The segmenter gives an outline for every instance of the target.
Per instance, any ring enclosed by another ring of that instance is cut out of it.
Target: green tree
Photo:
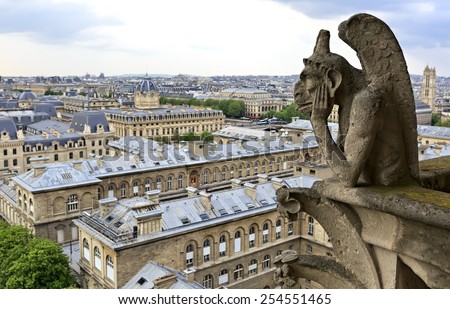
[[[446,127],[450,127],[450,120],[444,120],[446,121],[439,120],[435,125],[435,126]]]
[[[67,256],[62,252],[62,248],[57,244],[47,239],[37,238],[31,234],[29,230],[21,226],[9,226],[4,223],[0,223],[0,288],[12,288],[16,289],[23,288],[66,288],[73,287],[75,283],[75,279],[71,272]]]
[[[203,132],[202,132],[200,136],[200,140],[204,141],[205,142],[212,142],[214,138],[214,137],[210,132],[206,131],[205,131]]]
[[[227,113],[228,111],[228,116],[233,117],[237,117],[243,115],[243,114],[245,110],[245,106],[243,102],[241,101],[233,101],[229,103]]]
[[[432,115],[432,119],[431,124],[433,126],[437,124],[440,120],[440,115],[438,114],[433,113]]]

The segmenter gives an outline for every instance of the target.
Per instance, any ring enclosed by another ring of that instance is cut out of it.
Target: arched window
[[[109,184],[108,187],[108,198],[113,198],[114,196],[114,186],[113,184]]]
[[[33,201],[30,197],[29,202],[29,208],[30,214],[33,214],[34,212],[34,208]]]
[[[156,188],[157,190],[161,190],[161,179],[162,178],[158,177],[156,179]]]
[[[246,172],[247,170],[246,176],[250,176],[250,172],[251,166],[250,164],[247,164],[247,168]]]
[[[74,211],[78,209],[78,200],[77,195],[73,194],[69,196],[67,205],[68,209],[68,211]]]
[[[242,166],[239,166],[238,172],[238,176],[239,178],[242,177]]]
[[[99,187],[97,189],[97,196],[98,200],[101,200],[103,198],[102,189],[103,188]]]
[[[88,239],[83,239],[83,257],[88,261],[90,261],[90,246],[88,241],[86,240]]]
[[[194,264],[194,248],[192,244],[189,244],[186,248],[186,259],[185,257],[186,263],[186,268],[192,267]]]
[[[271,267],[271,262],[270,255],[265,255],[262,261],[262,268],[263,270]]]
[[[310,216],[308,218],[308,235],[313,236],[314,236],[314,218]]]
[[[277,220],[276,223],[276,239],[280,239],[281,237],[281,220]]]
[[[167,190],[172,190],[173,188],[172,180],[172,176],[169,176],[167,179]]]
[[[226,169],[224,166],[222,169],[222,179],[220,180],[225,181],[226,179]]]
[[[256,162],[254,166],[254,175],[257,175],[258,173],[258,162]]]
[[[133,196],[138,196],[139,194],[139,183],[138,181],[134,181],[133,184]]]
[[[255,228],[253,225],[251,228],[250,226],[249,233],[249,248],[251,248],[255,247]]]
[[[290,221],[288,223],[288,236],[289,236],[293,235],[294,231],[294,228],[293,223],[294,222]]]
[[[219,256],[222,257],[226,255],[226,239],[225,235],[221,235],[219,241]]]
[[[230,179],[233,179],[234,177],[234,167],[231,167],[230,170]]]
[[[208,183],[208,172],[205,170],[203,174],[203,183],[206,184]]]
[[[204,241],[203,246],[203,261],[205,262],[209,262],[210,260],[210,253],[211,249],[210,246],[210,242],[208,239]]]
[[[252,259],[249,263],[248,270],[248,274],[251,275],[256,274],[257,272],[257,261],[256,259]]]
[[[213,276],[210,274],[206,275],[203,279],[203,286],[208,289],[212,289],[213,287]]]
[[[241,235],[240,231],[236,231],[234,241],[234,252],[237,253],[241,251]]]
[[[114,281],[114,264],[112,259],[111,256],[108,255],[106,258],[106,272],[107,278],[108,278],[113,281]]]
[[[268,243],[269,239],[269,227],[268,223],[265,223],[263,226],[263,243]]]
[[[102,268],[102,261],[100,249],[96,246],[94,248],[94,266],[99,270],[103,269]]]
[[[148,178],[146,178],[144,182],[145,191],[148,192],[146,191],[150,191],[150,179]]]
[[[181,173],[178,177],[178,189],[182,189],[183,187],[183,176]]]
[[[237,281],[243,278],[243,265],[241,264],[237,264],[239,265],[236,265],[234,272],[234,280]]]
[[[261,169],[261,173],[264,173],[262,174],[266,173],[266,163],[267,162],[263,161]]]
[[[124,183],[123,182],[120,186],[120,194],[121,198],[125,198],[127,197],[126,190],[126,184]]]
[[[212,182],[216,182],[217,180],[217,170],[215,169],[214,168],[212,178]]]
[[[227,284],[229,282],[228,277],[228,270],[226,269],[224,269],[220,271],[219,276],[219,282],[218,280],[219,285],[223,284]]]

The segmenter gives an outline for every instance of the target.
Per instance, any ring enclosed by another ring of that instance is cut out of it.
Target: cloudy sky
[[[319,29],[331,30],[331,50],[344,56],[355,66],[360,66],[355,54],[337,35],[337,28],[340,22],[359,12],[370,13],[382,19],[392,28],[404,52],[410,74],[421,74],[427,64],[436,68],[438,76],[450,76],[450,33],[450,1],[404,0],[387,1],[287,0],[125,0],[0,0],[0,76],[37,75],[81,75],[88,73],[98,75],[101,71],[107,75],[130,74],[189,74],[206,76],[217,75],[283,75],[298,74],[302,67],[302,59],[311,55]]]

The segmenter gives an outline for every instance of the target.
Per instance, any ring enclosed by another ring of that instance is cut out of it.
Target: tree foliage
[[[67,256],[62,252],[62,248],[57,244],[49,240],[35,237],[29,230],[22,226],[10,226],[3,222],[0,222],[0,288],[24,289],[29,288],[37,289],[44,288],[66,288],[73,287],[76,281],[71,272]]]
[[[225,116],[230,117],[238,117],[243,115],[245,111],[245,106],[243,101],[239,100],[226,99],[224,100],[217,100],[213,99],[199,100],[194,98],[186,99],[169,98],[165,97],[160,97],[160,104],[163,105],[171,104],[172,105],[198,106],[205,107],[209,107],[213,109],[221,110]]]
[[[307,119],[311,118],[309,116],[304,114],[297,110],[297,106],[296,103],[292,103],[286,107],[279,112],[271,111],[270,111],[262,116],[264,118],[268,118],[275,117],[279,119],[281,119],[289,123],[292,121],[292,117],[298,117],[301,119]]]

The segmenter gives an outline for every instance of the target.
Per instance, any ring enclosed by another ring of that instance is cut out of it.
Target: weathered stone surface
[[[417,128],[414,99],[409,75],[402,51],[393,33],[384,22],[373,16],[366,14],[356,14],[339,25],[339,37],[355,50],[361,62],[363,70],[356,69],[341,56],[330,52],[329,42],[330,34],[327,30],[320,30],[313,54],[304,61],[305,67],[300,75],[300,79],[295,88],[295,99],[300,109],[311,111],[311,121],[323,155],[338,179],[347,187],[352,187],[360,183],[384,185],[415,182],[418,176]],[[334,105],[339,105],[339,135],[335,143],[327,126],[327,120]]]
[[[385,23],[373,16],[366,14],[356,14],[339,26],[339,36],[357,52],[363,69],[359,70],[353,67],[341,56],[331,53],[329,47],[329,32],[324,30],[319,33],[313,55],[304,60],[305,67],[295,88],[295,96],[298,107],[311,112],[311,121],[321,150],[335,177],[327,180],[315,183],[311,189],[299,188],[281,188],[277,190],[278,209],[280,214],[294,221],[301,211],[311,216],[320,223],[330,238],[336,258],[288,253],[296,258],[277,260],[277,271],[274,278],[281,285],[302,278],[313,280],[328,288],[450,288],[450,193],[450,160],[444,159],[421,164],[421,174],[419,174],[416,121],[411,85],[402,51],[393,33]],[[339,105],[339,136],[334,141],[327,126],[327,119],[334,104]]]

